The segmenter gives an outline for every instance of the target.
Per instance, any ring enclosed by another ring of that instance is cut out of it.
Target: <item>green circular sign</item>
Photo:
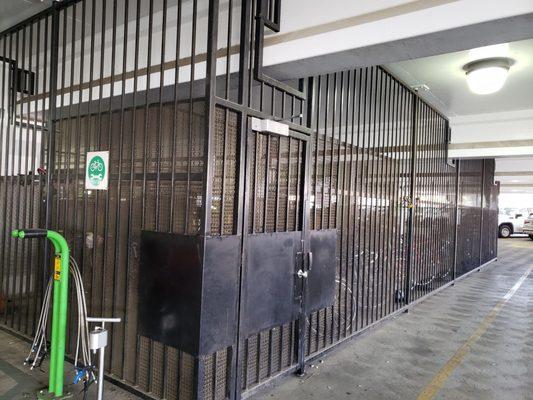
[[[99,155],[95,155],[89,162],[88,172],[88,176],[90,183],[94,186],[99,186],[104,179],[106,173],[104,160]]]

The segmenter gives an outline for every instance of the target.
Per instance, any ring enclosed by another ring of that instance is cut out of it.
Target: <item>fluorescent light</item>
[[[487,59],[478,60],[467,64],[463,67],[466,73],[468,86],[473,93],[484,95],[494,93],[500,90],[504,85],[506,81],[510,67],[514,61],[507,58],[489,58]]]

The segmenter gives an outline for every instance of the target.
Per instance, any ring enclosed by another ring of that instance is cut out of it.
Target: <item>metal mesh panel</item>
[[[236,233],[236,201],[238,178],[238,162],[239,153],[237,147],[239,141],[238,116],[236,112],[217,107],[216,111],[214,135],[215,146],[215,150],[213,154],[212,163],[214,169],[213,178],[212,195],[211,218],[211,235],[228,235]]]
[[[297,231],[301,229],[301,222],[299,218],[302,206],[301,189],[302,170],[304,161],[303,146],[298,139],[283,137],[274,137],[262,134],[255,134],[251,140],[250,163],[252,172],[249,223],[249,233]]]

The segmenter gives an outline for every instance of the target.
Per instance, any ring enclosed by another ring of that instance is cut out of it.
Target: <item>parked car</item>
[[[524,223],[526,218],[523,214],[518,213],[513,215],[501,214],[498,217],[498,234],[500,238],[509,238],[513,234],[517,234],[524,233],[523,228]]]
[[[527,219],[525,219],[523,227],[523,232],[528,235],[531,240],[533,240],[533,213],[532,215],[531,213]]]

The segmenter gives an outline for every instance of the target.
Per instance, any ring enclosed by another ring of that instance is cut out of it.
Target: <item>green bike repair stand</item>
[[[42,390],[37,393],[37,399],[55,400],[66,399],[72,397],[71,393],[64,394],[64,368],[67,316],[68,290],[69,264],[70,253],[68,245],[64,237],[60,234],[54,231],[41,229],[26,229],[22,230],[13,230],[12,237],[21,239],[40,238],[48,238],[53,244],[55,253],[54,264],[54,270],[52,320],[52,329],[49,383],[48,391]]]

